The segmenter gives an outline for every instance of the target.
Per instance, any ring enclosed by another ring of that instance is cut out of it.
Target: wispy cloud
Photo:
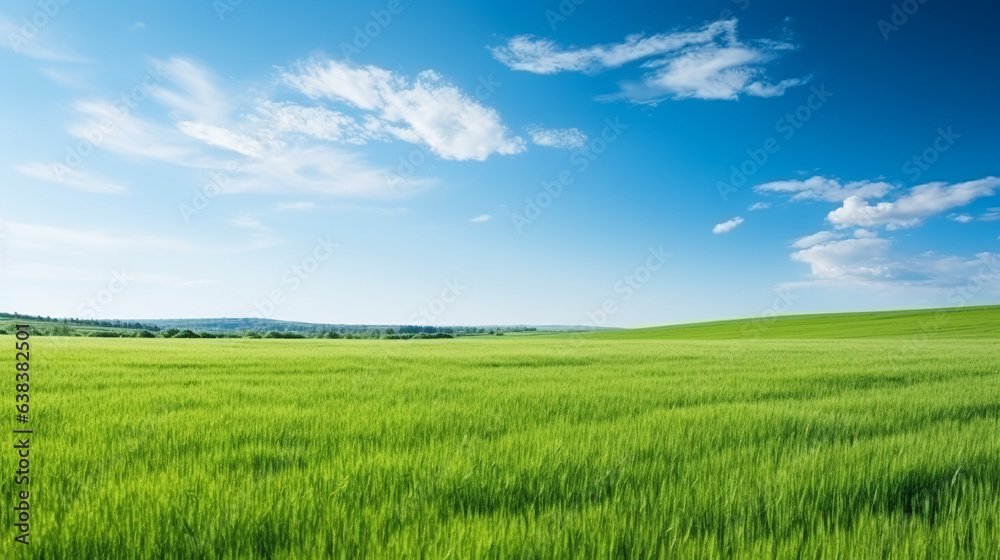
[[[791,180],[770,182],[756,186],[754,190],[758,193],[792,195],[790,201],[815,200],[834,202],[841,202],[852,196],[863,198],[879,198],[893,190],[894,185],[881,181],[870,181],[866,180],[842,183],[837,179],[815,176],[805,180]]]
[[[492,216],[488,214],[482,214],[468,220],[470,222],[475,223],[479,223],[486,222],[492,219]]]
[[[276,210],[280,212],[309,212],[317,210],[320,208],[317,204],[307,201],[300,202],[281,202],[276,205]]]
[[[744,219],[740,217],[736,217],[726,221],[718,224],[714,226],[712,232],[715,234],[725,234],[730,232],[736,228],[744,222]]]
[[[802,237],[793,242],[792,247],[801,249],[805,249],[817,245],[829,242],[830,241],[844,237],[844,235],[842,234],[829,231],[821,231],[814,234]]]
[[[103,176],[78,168],[71,168],[64,164],[52,164],[48,165],[35,162],[15,166],[15,170],[25,175],[39,179],[59,184],[72,189],[89,192],[115,194],[125,193],[127,187]]]
[[[737,38],[737,19],[729,19],[711,23],[695,30],[656,34],[651,36],[629,35],[620,43],[565,48],[548,39],[525,35],[514,37],[505,45],[490,49],[494,58],[513,69],[540,74],[553,74],[566,71],[594,73],[646,59],[642,66],[644,72],[639,82],[624,82],[620,93],[605,96],[604,100],[625,99],[633,102],[654,103],[666,98],[735,99],[742,95],[771,97],[783,95],[786,89],[806,82],[805,78],[791,78],[772,83],[765,77],[764,66],[784,51],[794,50],[795,46],[784,41],[766,40],[742,42]]]
[[[5,16],[0,13],[0,46],[26,57],[55,62],[88,62],[85,58],[80,56],[64,45],[52,41],[50,37],[52,30],[45,26],[41,29],[26,19],[17,24],[13,23]],[[50,20],[52,16],[48,15],[46,21]]]
[[[529,126],[527,130],[535,144],[542,146],[565,149],[574,149],[583,147],[588,138],[583,132],[576,128],[567,128],[557,129],[545,128],[537,126]]]
[[[261,221],[252,215],[246,214],[236,218],[226,220],[228,223],[237,227],[256,230],[256,231],[267,232],[271,231],[270,229],[263,225]]]
[[[318,138],[284,139],[294,127],[278,126],[271,114],[279,106],[260,99],[261,113],[252,118],[234,120],[235,106],[228,105],[234,97],[219,86],[212,72],[189,60],[171,59],[166,62],[153,61],[161,66],[166,80],[164,86],[156,89],[152,98],[169,110],[168,123],[158,122],[137,114],[139,109],[123,114],[119,107],[108,101],[79,101],[73,105],[82,118],[68,128],[71,134],[84,141],[105,123],[113,123],[114,129],[103,136],[98,148],[130,157],[148,159],[217,174],[222,173],[228,178],[223,192],[312,192],[332,195],[382,198],[407,194],[429,182],[406,177],[391,186],[387,179],[388,169],[372,166],[359,154]]]
[[[757,202],[750,205],[747,210],[750,211],[758,211],[768,209],[771,207],[771,203],[765,202]]]
[[[184,281],[176,284],[176,287],[182,288],[186,288],[194,286],[222,284],[222,282],[218,280],[195,280],[191,281]]]

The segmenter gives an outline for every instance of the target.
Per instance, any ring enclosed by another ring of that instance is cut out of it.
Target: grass
[[[869,316],[782,319],[741,338],[732,335],[733,324],[696,328],[683,340],[677,328],[632,332],[412,341],[373,340],[109,339],[46,337],[32,339],[32,513],[31,550],[12,542],[13,449],[1,452],[1,558],[711,558],[997,558],[1000,554],[1000,345],[992,329],[1000,315],[994,307],[954,316],[931,331],[913,332],[913,314],[887,319]],[[849,331],[842,321],[869,326],[883,338],[840,338]],[[13,337],[4,336],[3,368],[12,371]],[[0,399],[13,405],[13,383],[4,383]],[[731,333],[714,337],[711,327]]]
[[[910,338],[917,341],[933,338],[983,338],[1000,339],[1000,305],[975,307],[804,315],[790,315],[679,325],[597,333],[601,338],[711,340],[760,338],[767,339]]]

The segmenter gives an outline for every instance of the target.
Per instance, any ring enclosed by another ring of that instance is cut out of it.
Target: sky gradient
[[[253,316],[330,323],[470,325],[499,324],[579,324],[633,326],[778,313],[983,304],[1000,300],[1000,183],[997,97],[1000,7],[974,2],[672,2],[554,2],[458,3],[400,1],[268,4],[245,1],[63,3],[7,2],[0,14],[0,124],[0,309],[40,315],[132,319]]]

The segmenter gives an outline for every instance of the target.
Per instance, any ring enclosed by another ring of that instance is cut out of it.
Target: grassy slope
[[[1000,347],[976,336],[995,336],[995,307],[950,313],[937,338],[916,344],[910,335],[920,313],[786,318],[770,330],[791,338],[811,329],[830,338],[868,331],[884,338],[861,340],[656,340],[664,332],[709,335],[732,324],[618,334],[483,337],[434,341],[93,339],[53,337],[32,339],[32,548],[15,546],[12,531],[12,476],[0,477],[0,558],[419,558],[655,558],[1000,558],[996,505],[1000,495]],[[13,383],[0,384],[0,403],[14,403]],[[14,472],[14,453],[1,453],[0,471]],[[13,351],[0,353],[0,368],[12,372]],[[13,349],[13,337],[1,336],[0,346]]]
[[[761,318],[647,328],[594,334],[589,336],[604,339],[664,339],[707,340],[740,339],[834,339],[857,338],[911,338],[919,340],[931,338],[989,338],[1000,339],[1000,305],[979,307],[902,311],[891,311],[806,315],[789,315],[769,319]]]

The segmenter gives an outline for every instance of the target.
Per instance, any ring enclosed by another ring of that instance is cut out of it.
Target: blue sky
[[[1000,211],[996,95],[1000,38],[992,28],[1000,9],[975,2],[765,2],[760,0],[614,3],[587,1],[482,3],[387,1],[349,3],[222,1],[76,3],[6,2],[0,17],[0,61],[6,77],[0,91],[0,179],[4,185],[0,232],[0,309],[41,315],[114,318],[250,316],[337,323],[649,325],[711,318],[858,309],[967,305],[997,302]]]

